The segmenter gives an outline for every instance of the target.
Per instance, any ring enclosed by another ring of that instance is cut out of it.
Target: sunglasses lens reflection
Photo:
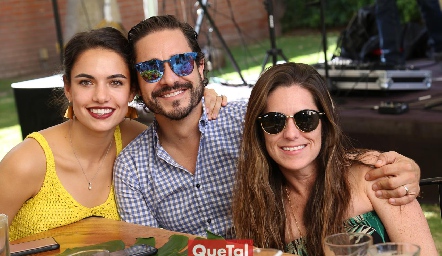
[[[197,53],[193,52],[188,53],[180,54],[173,55],[169,60],[162,61],[155,59],[139,63],[135,65],[136,70],[140,73],[140,75],[145,81],[149,83],[153,83],[159,81],[162,77],[164,73],[164,68],[165,62],[169,62],[172,70],[176,75],[180,76],[186,76],[192,73],[194,66],[194,61],[197,57]]]
[[[156,82],[160,80],[163,74],[164,70],[164,66],[162,62],[158,60],[152,60],[150,61],[144,62],[137,65],[137,69],[143,79],[148,82],[153,83],[151,82]]]
[[[194,64],[194,60],[191,55],[185,54],[174,55],[170,60],[170,63],[174,73],[178,75],[179,76],[186,76],[193,72]]]

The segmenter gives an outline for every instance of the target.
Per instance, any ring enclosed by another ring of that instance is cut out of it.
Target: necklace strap
[[[113,144],[113,136],[112,138],[104,156],[100,161],[99,167],[90,181],[88,177],[83,168],[83,167],[80,162],[75,151],[74,146],[73,148],[72,137],[71,128],[73,124],[72,123],[70,127],[69,125],[69,139],[70,145],[72,149],[74,155],[80,167],[85,178],[88,183],[88,189],[91,190],[92,190],[92,182],[101,169],[105,159],[106,159],[109,152],[112,144]]]
[[[301,231],[298,221],[296,217],[295,212],[293,209],[293,208],[290,196],[290,192],[287,187],[288,186],[285,186],[285,190],[288,202],[289,202],[290,211],[291,211],[293,218],[294,216],[295,224],[296,226],[301,238],[302,239],[304,235],[303,234]]]

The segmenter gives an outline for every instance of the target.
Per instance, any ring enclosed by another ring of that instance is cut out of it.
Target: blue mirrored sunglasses
[[[173,55],[170,59],[161,61],[162,60],[154,59],[150,60],[139,63],[135,65],[136,70],[140,73],[141,77],[148,83],[153,83],[159,81],[162,77],[164,73],[164,63],[167,62],[170,64],[171,69],[176,75],[181,76],[186,76],[192,73],[194,66],[194,62],[197,56],[197,52],[188,52],[190,53],[185,53]]]

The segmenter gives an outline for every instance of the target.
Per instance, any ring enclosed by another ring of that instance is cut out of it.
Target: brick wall
[[[29,77],[39,77],[51,75],[60,70],[61,66],[59,53],[59,49],[53,10],[53,0],[1,0],[0,9],[0,54],[0,78]],[[240,0],[211,0],[208,10],[223,38],[229,46],[241,44],[241,36],[246,42],[254,42],[268,37],[267,20],[267,14],[262,1]],[[181,0],[158,0],[158,14],[172,14],[194,25],[197,17],[195,3],[197,1]],[[122,25],[126,31],[145,17],[141,0],[117,0],[120,11]],[[57,0],[62,30],[65,30],[68,0]],[[206,43],[206,34],[208,30],[208,19],[205,18],[201,28],[200,42],[202,46]],[[217,37],[213,33],[213,41],[214,45],[220,45]],[[73,0],[77,1],[91,1],[89,0]],[[236,25],[240,29],[239,33]]]

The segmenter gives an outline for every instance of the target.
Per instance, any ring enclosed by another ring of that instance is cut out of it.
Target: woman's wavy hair
[[[286,63],[272,66],[264,72],[256,83],[251,93],[245,118],[244,138],[241,145],[236,186],[234,193],[232,210],[235,233],[238,239],[252,239],[256,246],[283,249],[285,244],[286,214],[284,208],[284,192],[285,180],[277,164],[269,155],[266,150],[263,132],[257,120],[258,116],[263,114],[269,96],[277,87],[286,87],[299,86],[310,92],[319,111],[325,113],[325,117],[321,119],[322,125],[322,145],[317,159],[318,175],[305,209],[303,219],[308,233],[305,238],[308,255],[323,255],[322,239],[328,234],[343,232],[343,223],[349,203],[350,189],[346,177],[349,163],[345,156],[347,147],[347,140],[343,135],[337,120],[337,115],[326,84],[322,76],[311,66],[298,63]]]

